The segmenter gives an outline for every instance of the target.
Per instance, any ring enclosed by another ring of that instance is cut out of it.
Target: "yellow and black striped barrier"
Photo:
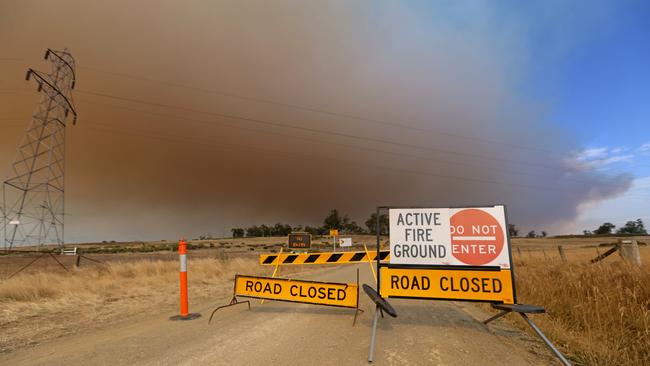
[[[362,263],[376,261],[377,257],[376,251],[372,251],[368,253],[364,251],[356,252],[322,253],[284,254],[261,254],[259,258],[260,265],[291,265],[314,264],[339,264]],[[384,261],[389,259],[389,251],[380,251],[380,260]]]

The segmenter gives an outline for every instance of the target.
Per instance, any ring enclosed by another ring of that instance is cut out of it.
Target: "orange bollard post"
[[[180,263],[180,315],[170,317],[170,320],[191,320],[197,318],[202,315],[198,313],[189,313],[189,307],[187,283],[187,243],[182,239],[178,243],[178,248]]]

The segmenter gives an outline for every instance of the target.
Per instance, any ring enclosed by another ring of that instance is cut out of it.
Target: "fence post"
[[[567,262],[564,250],[562,246],[560,245],[558,245],[558,248],[559,254],[561,258],[562,262],[566,263]]]
[[[642,265],[638,244],[636,240],[627,240],[619,239],[618,246],[620,255],[622,259],[631,264],[638,266]]]
[[[202,315],[198,313],[189,313],[188,291],[187,286],[187,244],[182,238],[178,245],[178,250],[180,262],[180,315],[170,317],[171,320],[191,320],[197,318]]]

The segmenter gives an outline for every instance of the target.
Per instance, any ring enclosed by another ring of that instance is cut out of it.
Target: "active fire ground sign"
[[[515,299],[511,269],[510,250],[504,206],[460,208],[397,208],[389,210],[390,242],[390,264],[386,267],[381,268],[381,295],[388,297],[400,297],[489,301],[513,303]]]
[[[431,265],[496,266],[506,269],[510,268],[510,260],[504,206],[495,206],[491,207],[467,208],[435,208],[389,209],[390,239],[390,264]]]

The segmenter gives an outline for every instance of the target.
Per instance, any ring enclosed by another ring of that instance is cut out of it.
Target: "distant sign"
[[[338,236],[339,234],[339,233],[338,229],[330,229],[329,232],[329,236]]]
[[[352,245],[352,239],[350,238],[340,238],[339,241],[339,246],[342,247],[351,247]]]
[[[510,253],[506,230],[505,210],[504,205],[472,208],[402,208],[389,210],[390,242],[390,264],[423,265],[497,266],[504,269],[510,269]]]
[[[20,223],[20,221],[18,220],[12,220],[8,223],[11,225],[19,225]]]
[[[380,289],[382,297],[392,297],[430,299],[464,300],[501,302],[508,304],[514,304],[514,289],[510,270],[452,270],[438,269],[381,267],[381,280]]]
[[[290,233],[288,236],[288,249],[311,249],[311,234],[305,233]]]
[[[358,308],[358,284],[352,284],[309,281],[236,275],[235,282],[235,295],[238,296],[273,300],[324,305],[352,308]]]

